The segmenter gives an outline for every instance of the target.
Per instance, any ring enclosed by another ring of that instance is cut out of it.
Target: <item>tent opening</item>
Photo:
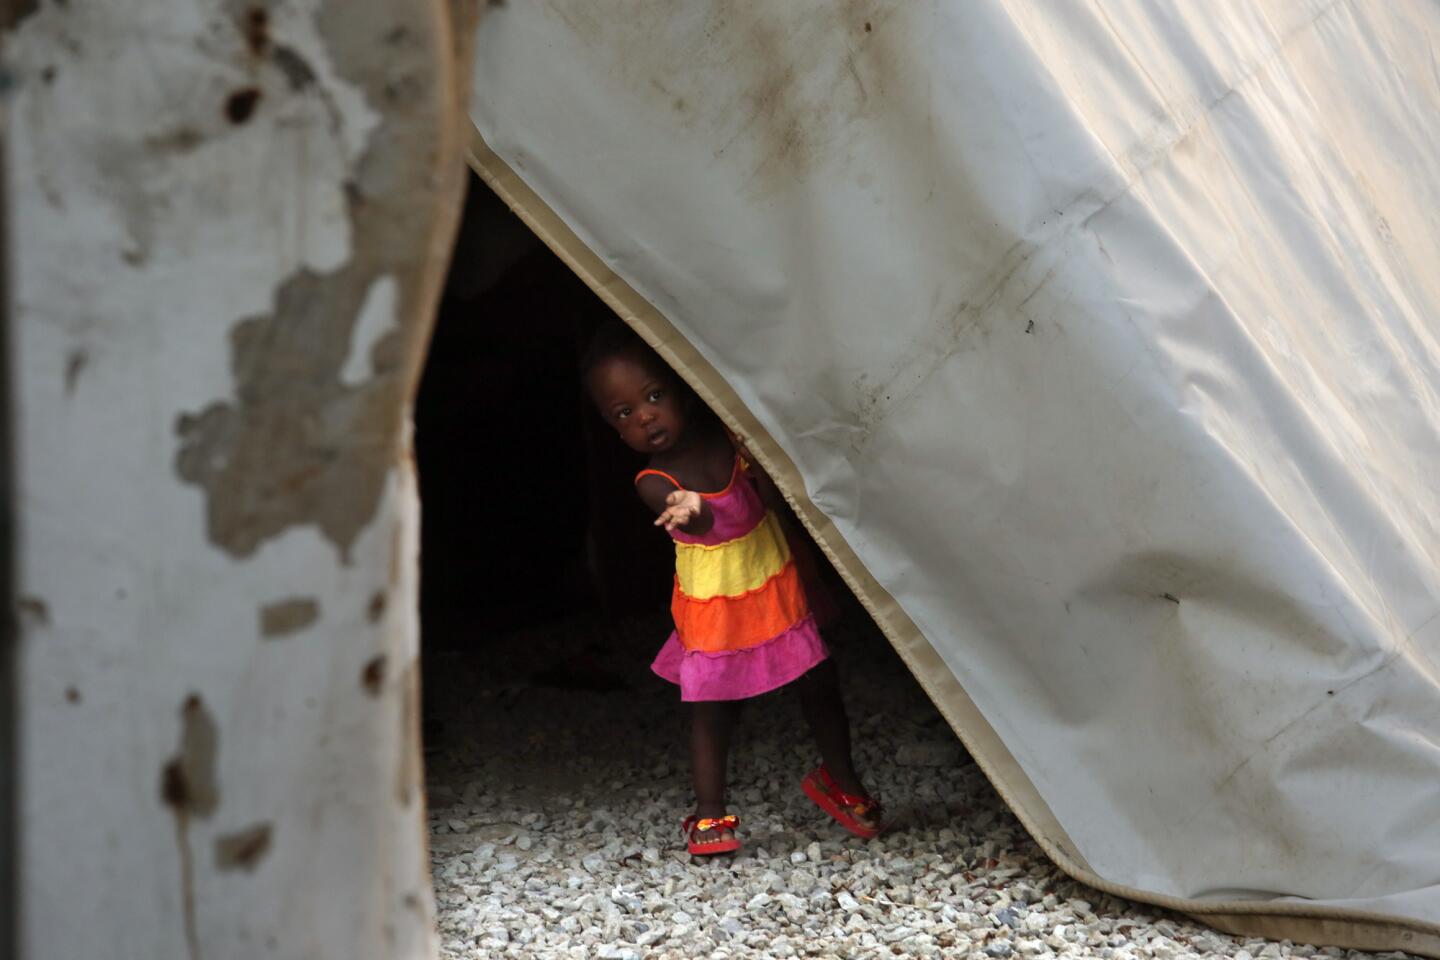
[[[590,409],[578,379],[578,358],[594,327],[611,316],[607,307],[474,177],[416,405],[416,444],[422,506],[421,611],[425,751],[432,854],[442,956],[571,945],[594,926],[611,941],[645,946],[714,911],[714,923],[686,934],[714,943],[750,934],[726,930],[725,905],[702,891],[649,902],[656,883],[682,888],[709,865],[686,856],[677,825],[692,806],[685,713],[676,689],[650,672],[649,663],[668,633],[674,549],[633,492],[632,477],[641,464]],[[1000,801],[901,661],[837,578],[833,590],[844,612],[826,639],[839,666],[859,771],[888,802],[897,829],[885,839],[867,845],[853,839],[804,798],[799,780],[818,760],[794,695],[784,690],[747,702],[730,752],[729,803],[741,817],[745,851],[721,868],[740,872],[746,903],[783,892],[813,906],[785,921],[802,940],[819,924],[845,923],[832,903],[835,883],[862,891],[903,888],[930,869],[1019,867],[1036,875],[1028,890],[1063,881]],[[617,887],[634,890],[617,914],[611,894]],[[765,892],[783,866],[789,887]]]

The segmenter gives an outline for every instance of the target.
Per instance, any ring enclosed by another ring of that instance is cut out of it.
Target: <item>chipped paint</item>
[[[363,258],[325,275],[304,269],[279,289],[272,312],[242,319],[231,332],[232,370],[236,383],[236,401],[215,403],[195,414],[182,414],[175,427],[182,444],[175,465],[181,478],[206,490],[210,541],[238,558],[250,556],[265,542],[298,525],[314,525],[347,563],[355,540],[376,514],[387,469],[395,458],[395,443],[402,412],[402,383],[396,357],[373,354],[377,374],[357,386],[347,386],[339,376],[369,283],[368,265]]]
[[[377,374],[381,368],[374,355],[377,350],[393,349],[392,345],[385,342],[386,338],[398,330],[395,324],[397,288],[391,277],[386,276],[379,279],[372,284],[364,300],[351,341],[351,349],[339,377],[346,386],[356,387]]]
[[[229,336],[233,397],[178,416],[176,471],[182,479],[205,490],[209,540],[233,556],[246,557],[294,526],[313,526],[348,564],[355,540],[374,518],[387,472],[397,458],[406,401],[413,386],[416,362],[403,363],[399,317],[414,317],[424,275],[435,265],[419,250],[392,247],[398,229],[428,214],[407,198],[429,192],[432,159],[410,148],[417,117],[396,109],[421,84],[422,67],[412,59],[392,60],[393,49],[376,50],[352,37],[357,19],[329,4],[318,18],[323,32],[333,37],[337,72],[355,80],[384,111],[346,189],[354,256],[332,271],[301,269],[280,285],[268,311],[238,319]],[[350,358],[357,353],[369,363],[362,372]]]
[[[272,639],[297,633],[313,625],[319,619],[320,607],[314,597],[292,597],[266,605],[259,610],[260,632],[263,637]]]

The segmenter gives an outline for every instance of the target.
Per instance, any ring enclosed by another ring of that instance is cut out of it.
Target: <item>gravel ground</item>
[[[743,850],[733,858],[691,859],[677,827],[690,805],[682,710],[675,689],[648,673],[648,657],[667,631],[664,619],[636,623],[602,640],[583,621],[556,625],[490,643],[489,662],[438,653],[426,665],[427,714],[443,718],[443,730],[427,744],[432,856],[442,957],[616,958],[917,956],[1163,958],[1372,957],[1356,952],[1231,937],[1172,914],[1110,897],[1071,881],[1052,865],[1011,815],[883,639],[862,636],[834,642],[855,734],[857,767],[886,801],[895,829],[869,844],[851,837],[804,798],[798,780],[816,762],[795,701],[782,692],[749,703],[731,758],[731,808],[742,816]],[[611,689],[578,689],[595,679]]]

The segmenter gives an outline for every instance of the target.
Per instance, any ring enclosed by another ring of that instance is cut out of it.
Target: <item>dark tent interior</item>
[[[675,689],[648,672],[650,660],[670,630],[668,604],[674,573],[674,548],[634,492],[633,478],[644,457],[625,447],[592,408],[578,378],[579,359],[594,329],[614,314],[473,175],[455,251],[415,405],[415,438],[421,497],[421,619],[426,751],[434,756],[453,743],[479,743],[495,762],[522,738],[554,740],[566,723],[593,725],[583,711],[608,709],[592,695],[619,691],[616,703],[663,702],[677,724],[684,725]],[[931,727],[944,724],[856,600],[822,560],[829,590],[842,612],[842,628],[826,638],[844,669],[847,659],[880,662],[904,698],[921,704]],[[501,723],[511,704],[555,697],[538,721],[557,730],[493,728],[483,736],[466,716],[484,702],[503,709],[482,711],[487,723]],[[671,750],[681,771],[686,766],[679,735],[650,733],[632,738],[645,749]],[[851,705],[852,724],[869,723],[862,700]]]
[[[732,887],[705,887],[710,858],[688,858],[677,827],[692,805],[686,711],[675,688],[650,672],[649,663],[672,627],[668,602],[675,571],[674,547],[633,491],[639,460],[589,406],[577,373],[583,347],[611,311],[478,180],[473,179],[414,412],[421,501],[421,636],[427,799],[438,930],[447,950],[529,950],[531,945],[568,942],[563,913],[579,909],[578,927],[640,944],[686,929],[673,920],[688,913],[712,916],[701,945],[752,936],[732,916],[776,891],[771,865],[788,862],[791,932],[806,936],[845,919],[832,912],[837,890],[900,899],[921,883],[999,904],[1083,893],[1050,864],[1000,800],[906,667],[832,570],[825,569],[839,616],[824,636],[840,672],[857,770],[885,800],[890,832],[866,843],[850,836],[809,802],[799,783],[818,758],[794,694],[787,688],[746,701],[730,750],[727,801],[741,816],[745,850],[720,868],[744,880]],[[671,901],[613,898],[635,883],[697,890]],[[523,903],[506,899],[517,882],[534,895]],[[479,915],[508,920],[477,929]]]

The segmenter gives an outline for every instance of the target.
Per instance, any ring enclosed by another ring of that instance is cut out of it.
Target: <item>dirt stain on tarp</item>
[[[858,0],[818,5],[707,4],[704,15],[676,16],[673,6],[652,1],[626,5],[623,18],[603,6],[571,0],[551,0],[546,7],[587,45],[613,60],[615,72],[638,97],[657,100],[657,115],[669,115],[679,126],[706,132],[715,159],[730,158],[744,167],[751,186],[764,193],[770,185],[805,178],[827,158],[842,155],[849,125],[882,113],[887,89],[904,65],[886,34],[886,22],[905,6],[896,0]],[[733,79],[717,87],[716,78]]]

